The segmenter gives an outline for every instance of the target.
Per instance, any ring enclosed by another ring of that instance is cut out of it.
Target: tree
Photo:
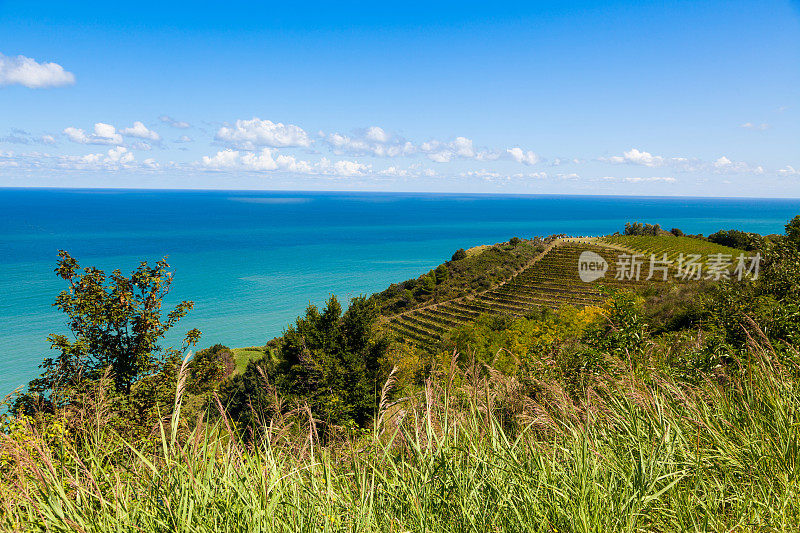
[[[342,313],[342,308],[336,297],[331,297],[321,313],[315,306],[309,306],[304,317],[299,317],[294,325],[289,326],[277,354],[280,361],[275,367],[270,380],[281,394],[308,404],[316,418],[336,425],[350,421],[363,426],[368,422],[373,414],[384,377],[382,366],[389,347],[389,341],[376,333],[374,326],[378,313],[365,297],[354,298],[346,312]]]
[[[435,282],[437,285],[442,283],[446,281],[449,277],[449,273],[445,264],[441,264],[434,270],[434,274]]]
[[[451,261],[457,261],[463,259],[464,259],[468,256],[466,252],[463,248],[459,248],[461,249],[456,250],[451,259]]]
[[[166,260],[160,260],[153,267],[143,261],[127,278],[117,269],[107,276],[102,270],[92,267],[81,269],[77,261],[66,251],[60,250],[55,273],[70,285],[58,295],[54,304],[68,316],[67,324],[75,340],[64,335],[52,334],[48,337],[52,348],[60,352],[57,357],[45,359],[40,366],[44,371],[41,377],[30,382],[29,391],[44,397],[48,394],[52,403],[68,403],[71,393],[83,383],[99,379],[108,370],[118,393],[130,394],[132,385],[141,378],[158,370],[158,364],[169,358],[173,359],[181,351],[172,349],[162,350],[159,343],[166,333],[193,308],[193,301],[182,301],[162,319],[162,300],[168,294],[173,278]],[[183,350],[195,345],[200,336],[200,330],[192,329],[186,335]]]
[[[654,236],[658,235],[662,232],[660,225],[643,224],[639,222],[632,223],[626,223],[624,233],[626,235],[639,235]]]
[[[436,277],[433,271],[425,275],[420,278],[421,282],[417,289],[417,293],[422,294],[429,294],[433,293],[436,288]]]
[[[785,230],[788,241],[792,243],[796,246],[800,247],[800,214],[791,219],[785,226]]]
[[[744,250],[752,250],[760,248],[763,244],[763,240],[760,235],[733,229],[729,230],[721,230],[708,236],[708,240],[721,245]]]
[[[521,241],[522,240],[518,237],[514,237],[509,240],[509,244],[514,247],[516,247]]]

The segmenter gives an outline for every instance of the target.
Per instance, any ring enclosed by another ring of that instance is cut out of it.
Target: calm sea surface
[[[379,291],[391,283],[415,277],[451,257],[453,250],[520,237],[551,234],[594,235],[622,231],[625,221],[646,221],[705,235],[720,229],[734,228],[763,233],[782,233],[785,222],[800,212],[800,200],[523,196],[218,191],[0,190],[0,396],[36,377],[38,364],[48,354],[47,333],[67,331],[63,317],[50,305],[64,285],[53,273],[58,249],[66,249],[84,266],[130,271],[142,260],[154,261],[166,255],[176,274],[170,301],[194,299],[196,306],[169,338],[173,343],[194,326],[203,332],[200,348],[219,342],[233,347],[263,344],[278,334],[310,303],[321,304],[332,293],[344,298]]]

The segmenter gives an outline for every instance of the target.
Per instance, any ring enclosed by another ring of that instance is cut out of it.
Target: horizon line
[[[44,186],[9,186],[1,185],[0,191],[9,190],[25,190],[32,191],[36,190],[53,191],[104,191],[137,192],[198,192],[295,193],[363,194],[373,194],[459,196],[487,196],[530,197],[572,197],[617,198],[666,199],[707,199],[730,200],[775,200],[800,201],[800,197],[770,196],[761,197],[757,196],[718,196],[696,195],[655,195],[609,194],[543,193],[478,192],[428,191],[400,191],[296,189],[198,188],[177,188],[157,187],[153,188],[137,187],[84,187],[80,186],[68,187]]]

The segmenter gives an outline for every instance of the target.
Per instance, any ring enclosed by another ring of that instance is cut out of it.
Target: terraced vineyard
[[[613,236],[596,239],[562,239],[534,260],[532,264],[510,279],[486,291],[409,311],[387,318],[387,326],[401,339],[423,344],[434,341],[453,328],[473,321],[481,315],[507,314],[521,316],[542,307],[555,309],[568,305],[579,307],[602,304],[603,299],[600,286],[617,287],[646,283],[664,283],[662,271],[656,272],[648,281],[651,253],[661,260],[666,252],[668,261],[676,261],[681,254],[698,254],[705,258],[712,254],[726,254],[735,259],[741,251],[693,238]],[[591,251],[602,257],[609,265],[604,277],[591,282],[581,281],[578,272],[579,257],[583,251]],[[639,276],[633,274],[630,267],[618,262],[621,254],[641,254]],[[668,282],[675,281],[675,265],[668,266]]]
[[[400,338],[419,343],[429,343],[455,327],[473,321],[483,314],[506,314],[521,316],[542,307],[554,309],[567,305],[578,307],[603,303],[599,285],[616,286],[632,282],[616,280],[616,263],[619,250],[585,241],[581,243],[565,240],[557,243],[533,262],[530,266],[505,282],[486,291],[417,309],[390,317],[387,322],[388,326]],[[605,277],[590,283],[582,282],[578,275],[578,259],[581,253],[588,250],[597,253],[609,264]]]

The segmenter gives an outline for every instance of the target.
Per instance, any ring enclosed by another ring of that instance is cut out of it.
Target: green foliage
[[[426,274],[421,277],[419,283],[417,287],[417,294],[424,295],[428,295],[433,293],[436,288],[436,274]]]
[[[721,230],[708,236],[709,241],[725,246],[742,250],[754,250],[761,249],[764,245],[764,240],[759,234],[732,229],[730,230]]]
[[[711,304],[713,322],[722,341],[735,350],[742,350],[756,338],[762,336],[770,341],[775,348],[783,353],[783,347],[800,343],[800,248],[796,239],[800,233],[800,215],[786,223],[786,238],[766,240],[759,254],[761,258],[758,277],[746,277],[742,280],[734,279],[720,285]]]
[[[684,236],[684,232],[681,229],[677,228],[672,228],[670,231],[671,234],[677,237],[681,237]]]
[[[451,261],[445,263],[415,279],[392,285],[385,291],[372,295],[369,299],[383,316],[390,316],[431,303],[460,297],[466,294],[487,288],[507,278],[531,260],[544,249],[544,243],[540,238],[529,241],[521,241],[515,246],[490,246],[471,254],[461,249],[456,251]]]
[[[753,335],[759,336],[752,330],[756,329],[774,343],[795,345],[800,341],[800,250],[788,241],[776,243],[765,250],[757,279],[731,280],[720,285],[712,304],[713,319],[725,342],[731,346],[744,347]]]
[[[274,375],[274,368],[271,360],[263,356],[249,361],[244,370],[224,382],[220,388],[219,396],[228,413],[241,427],[250,429],[262,427],[274,416],[278,415],[279,407],[277,400],[275,387],[270,381],[267,375]]]
[[[57,405],[67,404],[88,383],[97,382],[105,372],[109,372],[117,392],[130,395],[132,386],[145,376],[158,372],[161,364],[178,356],[180,351],[171,349],[163,350],[159,344],[164,335],[194,306],[189,300],[181,302],[163,318],[162,301],[169,291],[173,279],[166,261],[162,260],[151,266],[144,262],[126,278],[118,269],[107,275],[101,270],[92,267],[81,269],[77,261],[62,249],[55,273],[69,284],[69,288],[58,295],[54,305],[66,314],[74,340],[59,334],[53,334],[48,338],[53,348],[59,351],[58,357],[45,359],[41,366],[44,371],[41,377],[30,382],[28,396],[20,402],[31,406],[32,396],[47,399]],[[195,344],[201,333],[194,329],[187,333],[183,351]]]
[[[234,355],[232,350],[222,344],[217,344],[209,348],[197,351],[188,364],[188,373],[186,383],[186,389],[188,394],[201,394],[213,390],[229,375],[234,371]]]
[[[589,348],[584,356],[591,371],[597,370],[603,363],[603,359],[607,356],[623,361],[632,368],[637,368],[645,358],[645,348],[649,341],[649,326],[643,313],[642,298],[631,291],[625,290],[610,290],[608,300],[605,308],[604,319],[595,322],[582,338]]]
[[[708,308],[708,303],[715,286],[710,282],[700,280],[692,283],[671,284],[661,287],[649,287],[641,293],[645,300],[643,307],[646,318],[654,333],[659,333],[689,329],[697,329],[705,326],[710,321],[710,314]]]
[[[438,285],[447,281],[449,276],[449,272],[446,265],[442,264],[437,267],[434,271],[435,284]]]
[[[459,248],[453,255],[451,259],[451,261],[456,261],[461,260],[467,258],[467,254],[465,250],[463,248]]]
[[[788,240],[796,247],[800,247],[800,215],[797,215],[785,225],[785,233]]]
[[[368,423],[376,408],[376,401],[385,377],[384,360],[390,344],[375,329],[377,310],[365,297],[353,298],[345,313],[335,297],[331,297],[321,313],[315,306],[309,306],[305,314],[289,327],[275,349],[274,359],[251,361],[242,376],[236,376],[226,385],[223,398],[232,415],[240,421],[251,424],[258,416],[265,417],[274,412],[273,390],[294,404],[308,405],[314,417],[329,425],[352,423],[362,426]]]
[[[639,222],[625,223],[624,235],[641,235],[658,236],[662,231],[660,225],[643,224]]]
[[[428,531],[434,533],[476,531],[598,532],[603,531],[795,531],[800,520],[800,391],[797,368],[776,366],[760,351],[754,351],[747,378],[735,383],[709,379],[701,389],[663,378],[649,382],[634,379],[606,380],[581,400],[565,399],[557,383],[549,383],[533,395],[523,395],[516,380],[478,380],[459,373],[432,382],[419,401],[407,400],[401,405],[407,417],[385,417],[371,435],[325,447],[306,432],[295,440],[284,437],[251,446],[241,446],[238,433],[224,424],[198,425],[190,432],[175,431],[175,421],[156,425],[157,448],[126,441],[92,417],[76,429],[83,437],[76,446],[65,446],[56,420],[46,436],[24,420],[17,421],[4,439],[0,461],[4,474],[0,483],[0,526],[3,530],[101,533],[109,531],[185,531],[340,532]],[[513,392],[519,396],[518,424],[507,430],[496,402]],[[277,425],[275,434],[286,435],[291,428]]]

